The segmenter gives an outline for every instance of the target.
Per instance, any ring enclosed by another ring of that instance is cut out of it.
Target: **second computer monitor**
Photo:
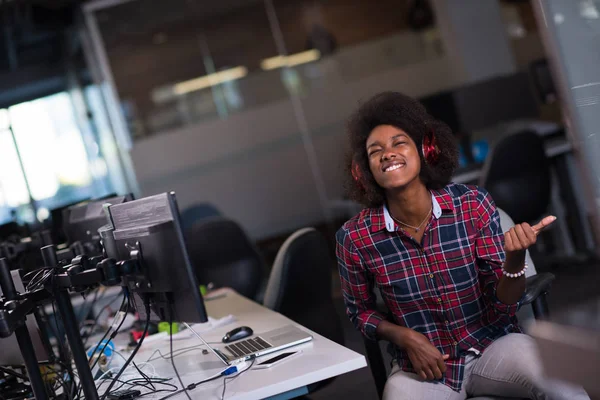
[[[538,106],[533,92],[531,83],[527,71],[496,77],[457,88],[454,92],[454,97],[459,116],[461,128],[468,132],[474,132],[495,126],[499,124],[516,120],[537,118],[539,114]]]
[[[443,91],[418,99],[432,117],[445,123],[451,130],[454,134],[458,134],[460,130],[460,121],[457,108],[454,97],[454,93],[451,91]]]
[[[50,210],[50,219],[49,221],[50,225],[49,227],[51,232],[53,243],[57,246],[67,242],[67,237],[65,233],[65,226],[68,221],[69,209],[76,207],[74,206],[82,205],[91,200],[88,198],[83,200],[63,205],[64,206],[57,207]]]
[[[107,217],[104,211],[104,204],[120,204],[132,200],[133,196],[130,194],[119,196],[92,201],[74,206],[67,209],[68,218],[65,222],[65,231],[69,244],[76,242],[80,242],[83,244],[90,244],[94,245],[99,243],[100,237],[97,230],[108,223]]]
[[[126,203],[109,206],[109,213],[113,228],[114,246],[118,260],[137,260],[139,268],[137,274],[125,277],[123,282],[131,292],[150,299],[151,309],[155,316],[163,321],[173,320],[189,322],[207,322],[207,316],[195,272],[190,261],[180,223],[178,209],[174,193],[164,193]],[[136,300],[136,307],[139,312],[145,311]]]

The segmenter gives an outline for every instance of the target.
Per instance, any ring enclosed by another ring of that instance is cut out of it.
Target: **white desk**
[[[207,342],[219,342],[226,332],[236,327],[245,325],[251,327],[256,334],[290,324],[294,324],[311,333],[315,339],[308,343],[292,347],[295,350],[302,350],[302,354],[270,369],[252,369],[243,373],[236,380],[228,380],[225,398],[239,400],[272,398],[285,399],[308,393],[305,386],[367,366],[364,356],[337,344],[295,323],[284,316],[249,300],[229,289],[222,289],[213,294],[226,294],[213,300],[206,299],[207,312],[211,317],[220,318],[230,314],[236,317],[236,322],[201,335]],[[185,385],[199,381],[224,369],[224,364],[212,353],[202,355],[202,347],[195,351],[191,351],[174,358],[178,370]],[[201,385],[189,393],[192,398],[205,399],[220,399],[223,388],[223,378]],[[169,340],[158,340],[142,346],[135,358],[136,363],[146,362],[155,350],[159,349],[166,357],[169,353]],[[171,383],[180,387],[170,361],[159,358],[151,363],[160,377],[176,377]],[[202,344],[198,338],[172,341],[174,350]],[[146,398],[158,399],[169,393],[163,392]],[[183,392],[174,399],[185,399]],[[100,390],[100,394],[108,387],[105,383]]]

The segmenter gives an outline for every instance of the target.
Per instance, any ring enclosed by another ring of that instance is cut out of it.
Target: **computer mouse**
[[[224,337],[222,339],[223,343],[230,343],[238,340],[243,339],[253,334],[253,330],[249,327],[245,326],[243,326],[234,329],[226,333]]]

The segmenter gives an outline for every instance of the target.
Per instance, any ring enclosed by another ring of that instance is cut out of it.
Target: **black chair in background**
[[[313,228],[304,228],[297,231],[286,240],[277,254],[267,285],[263,305],[286,316],[299,324],[339,344],[344,345],[344,337],[340,317],[335,308],[332,296],[332,274],[335,263],[331,257],[327,241],[323,235]],[[308,387],[310,392],[317,390],[333,380],[330,379]]]
[[[210,203],[199,203],[191,206],[187,208],[182,211],[180,217],[183,231],[190,229],[192,225],[201,220],[207,218],[222,216],[222,213],[215,206]]]
[[[252,242],[241,227],[234,221],[221,217],[210,217],[198,221],[185,231],[189,254],[197,275],[199,282],[207,285],[211,283],[218,287],[230,287],[247,298],[257,300],[264,275],[264,264],[260,255]]]
[[[484,167],[482,176],[478,185],[488,190],[498,207],[502,209],[518,223],[527,222],[536,222],[543,217],[548,210],[551,202],[551,174],[549,161],[546,155],[543,139],[533,131],[522,131],[504,137],[493,147]]]

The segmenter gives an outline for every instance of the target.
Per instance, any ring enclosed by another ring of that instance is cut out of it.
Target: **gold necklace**
[[[419,232],[419,231],[423,225],[428,219],[432,211],[432,208],[430,208],[430,209],[425,217],[421,223],[417,226],[413,226],[403,222],[392,216],[392,219],[398,223],[414,230],[416,231],[414,232]]]

